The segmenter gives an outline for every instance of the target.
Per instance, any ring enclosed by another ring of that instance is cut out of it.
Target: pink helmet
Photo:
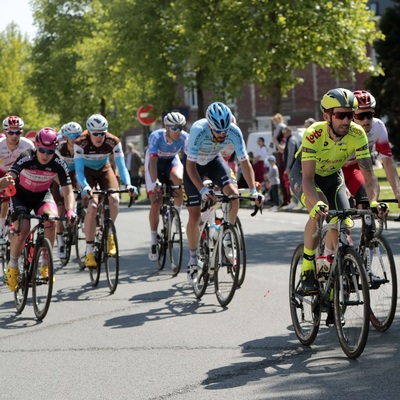
[[[43,128],[36,134],[35,141],[37,146],[40,147],[54,150],[58,145],[59,144],[57,131],[55,129],[48,127],[44,128]]]

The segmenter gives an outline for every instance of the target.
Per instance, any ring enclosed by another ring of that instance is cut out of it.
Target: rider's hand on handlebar
[[[375,201],[373,201],[370,203],[370,207],[372,211],[378,215],[378,218],[382,218],[381,219],[387,216],[389,212],[389,207],[387,203]]]
[[[132,185],[127,185],[126,188],[128,191],[130,196],[137,197],[138,197],[138,192],[137,187],[136,187]]]
[[[310,218],[314,219],[317,215],[322,216],[326,216],[329,207],[323,202],[322,201],[318,201],[314,206],[310,212],[310,214],[309,212]]]
[[[85,186],[87,187],[84,187],[81,193],[81,196],[83,199],[87,199],[91,197],[92,195],[91,190],[92,190],[90,186]]]
[[[74,224],[77,218],[77,216],[75,212],[73,210],[69,209],[66,212],[67,222],[71,224]]]
[[[213,201],[213,202],[217,200],[214,194],[214,191],[211,189],[207,187],[202,187],[202,190],[201,188],[200,193],[202,200],[208,200],[208,199]]]
[[[257,206],[259,207],[264,204],[265,197],[264,195],[258,192],[256,187],[255,187],[250,190],[250,198],[251,196],[254,200]]]

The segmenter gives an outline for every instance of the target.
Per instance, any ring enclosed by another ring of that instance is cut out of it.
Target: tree
[[[387,8],[380,22],[380,28],[385,35],[386,40],[380,40],[375,43],[375,47],[377,58],[382,65],[384,75],[377,77],[372,77],[366,82],[366,86],[375,97],[377,102],[376,109],[376,115],[387,118],[386,126],[387,126],[391,143],[394,145],[393,152],[398,158],[400,155],[400,137],[399,133],[400,129],[400,61],[396,54],[400,54],[400,44],[399,39],[400,35],[400,0],[393,0],[398,4],[393,7]]]

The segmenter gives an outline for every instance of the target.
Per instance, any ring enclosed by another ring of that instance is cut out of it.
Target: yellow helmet
[[[351,91],[343,88],[337,88],[328,91],[323,97],[320,104],[320,107],[323,113],[324,112],[329,109],[332,109],[338,107],[356,109],[358,105],[357,99]]]

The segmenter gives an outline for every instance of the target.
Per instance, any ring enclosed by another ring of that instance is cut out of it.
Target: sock
[[[18,263],[19,257],[16,257],[10,256],[9,267],[17,269],[18,267]]]
[[[179,215],[181,215],[182,206],[175,206],[175,207],[177,210]]]
[[[57,233],[57,244],[59,248],[64,246],[65,242],[64,244],[64,239],[62,235],[62,233]]]
[[[323,255],[326,256],[332,255],[334,252],[333,250],[329,249],[325,246]]]
[[[193,250],[189,250],[190,254],[190,259],[189,264],[192,265],[197,265],[198,260],[197,253],[197,249]]]
[[[158,243],[157,232],[158,231],[151,231],[151,245],[156,245]]]
[[[86,245],[86,254],[93,254],[94,252],[94,246],[93,242],[87,242]]]
[[[302,272],[303,272],[315,269],[314,268],[314,264],[316,249],[311,250],[304,247],[303,259]]]
[[[6,218],[0,218],[0,234],[4,234],[3,233],[5,229]]]

